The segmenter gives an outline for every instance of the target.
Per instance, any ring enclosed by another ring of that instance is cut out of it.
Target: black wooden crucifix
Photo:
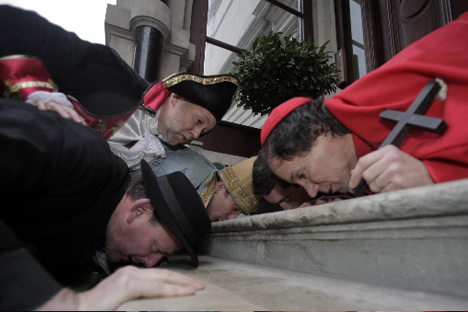
[[[445,123],[442,119],[438,118],[423,116],[442,87],[443,82],[439,80],[440,81],[430,81],[424,88],[406,112],[402,112],[390,110],[384,110],[380,115],[381,118],[397,122],[397,124],[385,140],[380,147],[381,148],[390,144],[394,145],[398,147],[413,126],[437,133],[441,134],[445,131],[447,127]],[[355,197],[361,197],[368,186],[363,178],[360,182],[356,188],[347,190]]]

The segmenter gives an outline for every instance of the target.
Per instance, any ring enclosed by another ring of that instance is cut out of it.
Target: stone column
[[[141,76],[150,82],[158,81],[158,77],[163,44],[168,38],[170,34],[171,22],[171,12],[163,0],[139,0],[138,7],[132,6],[132,14],[130,22],[130,26],[135,42],[133,62],[132,66],[137,72]]]
[[[167,6],[168,1],[158,0],[118,0],[116,5],[108,5],[106,16],[106,44],[116,50],[128,64],[132,66],[139,74],[150,82],[154,82],[164,77],[161,73],[161,63],[165,63],[164,56],[161,57],[164,45],[171,41],[172,23],[172,14],[171,9]],[[180,65],[178,65],[174,71],[177,72]]]
[[[159,63],[160,65],[161,52],[164,39],[162,33],[156,29],[150,26],[143,25],[137,27],[134,34],[135,42],[135,46],[133,62],[132,66],[138,74],[150,82],[158,81]]]

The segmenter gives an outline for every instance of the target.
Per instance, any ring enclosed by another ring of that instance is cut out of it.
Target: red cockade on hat
[[[155,112],[162,106],[171,93],[168,89],[165,88],[162,82],[158,82],[153,85],[149,87],[147,91],[144,93],[142,101],[146,108],[150,108],[151,109]]]
[[[309,102],[313,101],[312,99],[304,97],[295,97],[283,103],[278,106],[271,112],[263,126],[261,132],[261,142],[262,148],[266,140],[269,135],[279,122],[295,109]]]

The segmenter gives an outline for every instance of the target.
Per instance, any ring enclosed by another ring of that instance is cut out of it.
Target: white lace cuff
[[[63,105],[70,108],[73,108],[73,106],[71,102],[70,102],[65,94],[58,92],[36,91],[29,95],[27,100],[26,101],[27,103],[32,104],[36,103],[38,101],[42,101],[47,102],[52,101]]]
[[[157,157],[165,157],[165,153],[164,148],[161,143],[158,137],[149,133],[148,129],[145,129],[145,133],[144,138],[139,141],[134,145],[130,149],[122,145],[117,143],[113,143],[109,142],[111,150],[115,155],[124,160],[131,171],[139,169],[140,165],[140,161],[143,159],[149,162],[153,159]]]

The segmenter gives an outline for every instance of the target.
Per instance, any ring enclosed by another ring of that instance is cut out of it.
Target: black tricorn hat
[[[176,236],[190,256],[195,267],[198,267],[198,259],[195,251],[192,245],[201,238],[211,231],[211,223],[208,215],[200,197],[191,183],[183,173],[178,171],[167,175],[156,177],[148,163],[144,159],[140,162],[143,182],[146,192],[154,208],[154,212],[157,218]]]
[[[224,116],[237,94],[239,86],[237,78],[231,75],[202,76],[189,73],[177,73],[179,74],[174,74],[162,80],[164,87],[170,91],[186,99],[191,102],[204,108],[211,112],[218,121]]]

